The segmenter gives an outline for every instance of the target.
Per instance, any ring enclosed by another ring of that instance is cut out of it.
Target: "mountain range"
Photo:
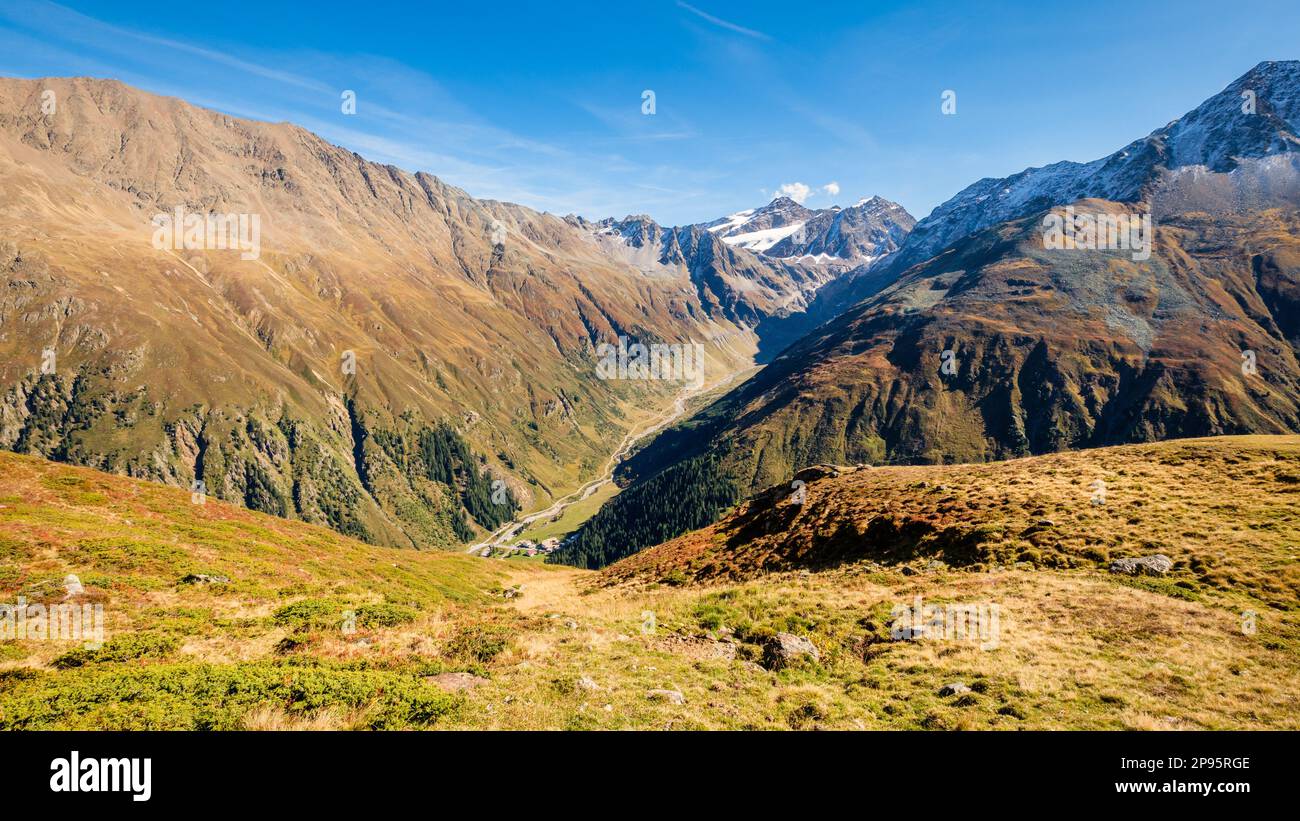
[[[1093,163],[1064,162],[970,185],[920,221],[881,196],[817,210],[785,197],[714,220],[668,227],[647,216],[559,215],[474,196],[431,175],[373,162],[293,125],[241,119],[103,79],[0,79],[0,606],[0,730],[395,729],[1300,729],[1300,562],[1300,62],[1264,62],[1183,117]],[[688,360],[694,380],[609,364],[613,347]]]
[[[1105,445],[1227,433],[1280,433],[1300,429],[1300,245],[1300,62],[1263,63],[1181,118],[1093,163],[1064,162],[970,185],[918,223],[903,207],[874,195],[848,207],[811,209],[787,197],[706,223],[667,227],[644,215],[592,221],[474,197],[428,174],[374,163],[290,124],[246,121],[101,79],[0,80],[0,350],[0,447],[185,487],[264,512],[321,524],[377,544],[430,548],[467,542],[600,476],[611,454],[690,393],[676,382],[597,378],[597,346],[616,341],[701,344],[710,388],[759,363],[761,370],[661,434],[618,467],[622,489],[555,559],[595,567],[713,521],[735,503],[816,463],[872,464],[978,462]],[[1149,256],[1124,248],[1051,248],[1044,242],[1044,219],[1072,220],[1080,212],[1119,224],[1151,222]],[[256,217],[258,249],[157,241],[171,215]]]
[[[680,384],[594,378],[596,348],[618,340],[701,344],[713,383],[752,363],[763,322],[795,316],[839,267],[753,253],[697,226],[665,230],[644,219],[595,224],[472,196],[430,175],[374,163],[290,124],[243,120],[104,79],[0,79],[0,447],[186,487],[262,511],[323,524],[379,544],[424,547],[462,543],[597,476],[620,440],[678,397]],[[159,230],[174,214],[179,221],[228,215],[257,220],[257,251],[177,241],[183,233]],[[842,252],[851,256],[904,229],[859,214],[838,230]]]
[[[733,320],[752,326],[759,342],[758,361],[765,362],[825,319],[822,311],[809,311],[822,293],[896,252],[916,221],[903,207],[873,195],[848,208],[809,209],[782,195],[761,208],[750,209],[704,224],[665,228],[644,215],[602,220],[594,225],[580,219],[575,222],[593,231],[606,249],[649,273],[666,268],[686,272],[708,303]]]
[[[915,219],[901,206],[877,196],[868,197],[847,208],[808,209],[787,196],[779,196],[762,208],[746,210],[706,224],[704,228],[732,246],[737,246],[777,259],[811,259],[820,262],[863,266],[896,251],[915,223]]]
[[[858,301],[789,347],[763,370],[636,454],[620,471],[626,489],[591,520],[558,560],[595,567],[717,519],[731,504],[817,463],[930,464],[1007,459],[1076,448],[1233,433],[1279,433],[1300,431],[1300,250],[1300,62],[1262,63],[1184,117],[1092,164],[1061,163],[971,185],[917,224],[896,252],[855,277],[841,277],[814,300]],[[1073,219],[1075,211],[1125,224],[1148,217],[1154,230],[1148,259],[1127,248],[1051,248],[1044,235],[1049,219]],[[686,487],[708,487],[704,501],[677,517],[666,516],[664,495]]]

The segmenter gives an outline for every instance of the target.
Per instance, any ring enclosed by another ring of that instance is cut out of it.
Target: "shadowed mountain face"
[[[1024,189],[1034,170],[981,188],[1015,193],[1021,205],[989,206],[992,217],[980,216],[969,188],[918,226],[898,254],[906,256],[928,222],[958,237],[879,292],[800,340],[765,369],[684,424],[667,431],[626,465],[621,480],[634,483],[590,523],[567,559],[596,566],[626,554],[645,524],[639,512],[684,474],[708,483],[714,503],[698,511],[692,526],[706,523],[727,508],[715,488],[729,488],[732,502],[813,464],[981,462],[1079,448],[1193,436],[1300,431],[1300,183],[1300,155],[1291,129],[1300,81],[1300,64],[1263,64],[1195,111],[1126,151],[1148,152],[1140,163],[1070,165],[1051,179],[1073,181]],[[1150,258],[1129,249],[1050,248],[1043,235],[1049,208],[1068,204],[1080,213],[1121,218],[1153,217]],[[1240,91],[1256,88],[1256,114],[1242,113]],[[1079,198],[1096,187],[1129,202]],[[942,215],[968,214],[961,229]]]
[[[453,544],[508,518],[518,502],[531,506],[595,474],[639,416],[670,403],[681,384],[595,379],[595,347],[623,335],[644,341],[704,342],[710,381],[748,363],[757,344],[751,327],[801,294],[810,274],[793,266],[743,263],[642,269],[573,222],[506,203],[477,200],[429,175],[372,163],[292,125],[245,121],[103,80],[0,80],[0,446],[189,487],[263,511],[319,522],[378,543],[421,546]],[[242,217],[246,240],[256,219],[258,247],[222,248],[214,241],[209,214]],[[156,218],[179,210],[183,229],[159,233]],[[498,477],[510,492],[489,492]],[[183,219],[199,221],[192,237]]]

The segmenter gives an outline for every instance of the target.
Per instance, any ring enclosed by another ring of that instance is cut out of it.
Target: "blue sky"
[[[809,207],[849,204],[874,193],[899,202],[919,217],[973,181],[1063,159],[1093,160],[1174,119],[1264,59],[1300,59],[1300,4],[1289,2],[1095,2],[1069,5],[1034,2],[741,2],[654,0],[630,3],[532,2],[248,2],[137,4],[0,0],[0,74],[23,77],[81,75],[108,77],[240,116],[297,123],[374,160],[435,174],[477,196],[515,201],[543,210],[597,218],[645,212],[666,225],[698,222],[764,203],[784,186],[807,186]],[[357,93],[356,115],[340,112],[343,90]],[[943,91],[956,91],[956,115],[941,113]],[[655,114],[641,114],[644,90],[655,91]]]

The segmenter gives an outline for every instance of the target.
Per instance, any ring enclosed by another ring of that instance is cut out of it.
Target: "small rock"
[[[1133,575],[1139,575],[1164,576],[1173,568],[1173,562],[1168,556],[1161,554],[1155,554],[1150,556],[1135,558],[1125,558],[1112,561],[1109,572]]]
[[[764,666],[773,670],[781,669],[802,658],[810,658],[814,661],[820,661],[819,651],[809,639],[792,634],[781,632],[768,641],[764,649]]]
[[[971,692],[970,687],[961,682],[954,682],[944,686],[937,692],[941,696],[959,695]]]
[[[578,689],[586,691],[597,691],[603,688],[591,678],[587,676],[582,676],[577,680],[576,685]]]
[[[891,630],[891,641],[899,641],[918,640],[924,638],[926,633],[925,625],[910,625]]]
[[[666,701],[673,704],[684,704],[686,701],[685,697],[680,691],[663,689],[653,689],[647,692],[647,698],[656,701]]]
[[[231,580],[227,577],[218,575],[198,574],[189,574],[181,579],[181,584],[229,584]]]
[[[794,474],[793,479],[800,480],[809,483],[826,478],[838,478],[842,473],[838,466],[823,464],[819,464],[802,469]]]
[[[488,679],[465,672],[448,672],[424,677],[424,681],[434,684],[447,692],[455,692],[473,688],[488,683]]]

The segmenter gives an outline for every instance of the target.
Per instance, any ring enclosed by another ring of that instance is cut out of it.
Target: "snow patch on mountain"
[[[742,247],[751,251],[761,253],[767,251],[779,242],[802,229],[806,222],[800,222],[790,225],[737,234],[730,234],[722,237],[722,241],[729,245]]]
[[[716,233],[720,232],[725,235],[733,231],[738,229],[749,221],[752,217],[756,209],[748,209],[725,217],[720,220],[706,225],[706,230],[712,233]]]

